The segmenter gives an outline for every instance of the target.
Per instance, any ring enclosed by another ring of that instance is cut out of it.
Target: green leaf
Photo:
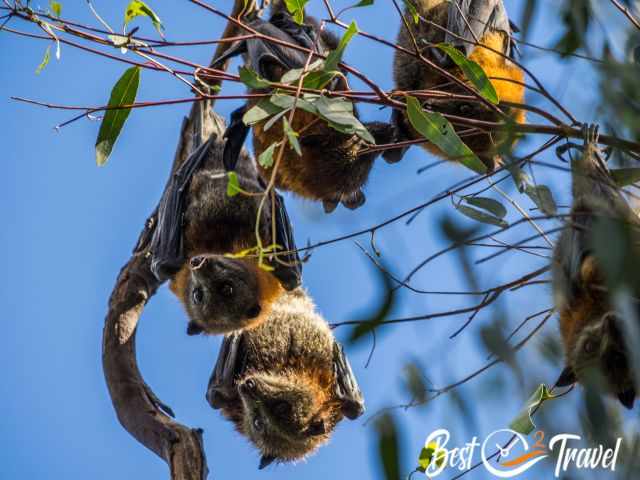
[[[40,74],[43,69],[47,66],[50,60],[50,55],[51,45],[49,45],[45,51],[44,57],[43,58],[41,62],[37,68],[35,72],[36,74]]]
[[[510,423],[509,428],[514,431],[526,435],[530,434],[535,429],[535,425],[532,419],[532,414],[535,408],[536,409],[546,400],[555,398],[555,396],[550,393],[548,388],[545,384],[541,384],[527,401],[524,407],[515,419]]]
[[[484,223],[498,226],[503,228],[508,226],[508,223],[500,218],[477,209],[473,208],[460,204],[454,204],[455,208],[463,214],[468,217],[477,221]]]
[[[524,193],[526,188],[530,183],[531,181],[527,173],[523,171],[520,167],[517,162],[508,162],[505,166],[509,171],[516,187],[520,193]]]
[[[278,142],[274,142],[265,150],[260,154],[258,158],[258,162],[262,167],[266,168],[270,168],[273,164],[274,161],[273,156],[275,149],[278,145]]]
[[[348,28],[345,32],[341,39],[337,48],[330,53],[327,57],[325,61],[325,71],[333,71],[338,69],[338,65],[342,59],[343,53],[351,39],[359,32],[356,22],[352,21]]]
[[[423,447],[420,453],[418,461],[419,466],[418,470],[422,472],[426,471],[430,464],[435,460],[437,467],[441,467],[446,460],[446,453],[444,449],[439,449],[437,442],[430,442],[427,446]],[[436,455],[436,449],[438,452]],[[435,459],[433,458],[435,453]]]
[[[283,117],[283,127],[284,131],[287,136],[289,143],[299,157],[302,155],[301,148],[298,139],[298,133],[293,130],[286,117]]]
[[[410,122],[415,129],[428,140],[434,144],[450,158],[455,159],[459,161],[468,168],[478,173],[486,173],[486,167],[469,147],[459,138],[454,129],[447,119],[439,113],[435,112],[428,112],[422,109],[419,101],[415,97],[407,96],[407,114]]]
[[[50,0],[50,7],[52,12],[55,17],[60,18],[62,9],[62,6],[60,2]]]
[[[369,6],[374,4],[374,0],[362,0],[353,6],[353,8],[359,7],[362,7]]]
[[[305,6],[308,2],[308,0],[284,0],[288,11],[292,14],[294,19],[298,24],[302,24],[304,20],[304,10]]]
[[[96,143],[96,162],[99,167],[105,165],[112,151],[116,141],[119,136],[131,110],[129,107],[124,109],[115,109],[107,110],[103,118]],[[133,104],[135,101],[139,85],[140,75],[140,69],[138,66],[127,69],[113,87],[108,104],[109,107],[116,107]]]
[[[624,168],[620,169],[616,169],[610,170],[611,176],[616,184],[621,187],[627,186],[635,183],[640,181],[640,168]]]
[[[313,102],[318,111],[318,115],[322,118],[326,120],[331,127],[343,133],[357,135],[368,143],[375,144],[375,140],[365,127],[355,116],[352,103],[342,97],[336,98],[319,97]]]
[[[499,98],[495,89],[488,77],[480,65],[474,61],[469,59],[461,52],[453,46],[448,44],[441,43],[436,46],[446,53],[463,72],[468,80],[474,85],[482,97],[494,104],[499,104]]]
[[[395,420],[391,414],[386,413],[376,420],[375,424],[378,440],[378,451],[379,457],[382,462],[383,471],[385,475],[384,478],[388,480],[397,480],[401,478],[400,459],[400,455],[401,449],[399,445],[400,441]]]
[[[403,0],[407,11],[412,17],[414,22],[417,26],[420,20],[418,12],[412,0]]]
[[[234,171],[227,172],[228,180],[226,193],[228,197],[232,197],[242,192],[242,190],[239,184],[239,180],[236,172]]]
[[[268,131],[271,127],[285,115],[289,113],[291,109],[286,109],[272,116],[268,121],[264,123],[263,128],[264,131]]]
[[[290,84],[296,81],[300,78],[302,74],[305,70],[304,68],[292,69],[288,71],[281,77],[280,81],[281,83]],[[307,69],[307,73],[322,69],[324,66],[324,59],[317,59],[309,65]]]
[[[275,94],[270,97],[269,101],[274,105],[280,108],[285,109],[292,109],[295,103],[297,109],[300,109],[309,113],[317,115],[318,111],[314,104],[304,98],[298,98],[296,103],[296,98],[290,95],[279,94]],[[318,97],[314,97],[313,101],[317,100]]]
[[[507,209],[503,205],[503,204],[496,200],[491,198],[481,197],[464,197],[464,200],[469,204],[473,206],[487,211],[499,218],[504,218],[507,213]]]
[[[406,388],[410,394],[413,402],[424,403],[427,399],[427,387],[425,383],[425,377],[420,366],[414,361],[405,364],[403,369],[404,381]]]
[[[239,72],[240,80],[246,85],[251,88],[265,88],[271,86],[271,82],[259,76],[258,73],[249,68],[245,66],[239,67]]]
[[[244,114],[243,121],[247,126],[251,126],[260,122],[282,111],[282,109],[271,103],[267,97],[260,100],[260,101]]]
[[[163,33],[164,27],[159,17],[146,3],[140,0],[132,0],[126,8],[125,13],[124,24],[125,28],[129,22],[138,16],[146,16],[152,21],[153,25],[160,35],[162,37],[164,37]]]
[[[367,312],[366,318],[359,321],[350,332],[348,343],[352,344],[362,340],[364,336],[380,327],[392,311],[396,304],[396,294],[389,276],[383,272],[380,268],[376,268],[376,274],[380,281],[378,282],[382,285],[383,291],[376,294],[375,298],[379,305],[374,305],[370,312]]]
[[[533,185],[529,184],[525,186],[524,191],[540,210],[547,215],[555,215],[557,212],[557,207],[551,191],[546,185]]]

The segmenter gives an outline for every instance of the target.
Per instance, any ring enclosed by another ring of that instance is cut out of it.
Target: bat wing
[[[223,155],[223,163],[226,170],[229,171],[235,170],[238,161],[245,141],[250,129],[243,121],[243,116],[247,109],[246,105],[232,112],[230,122],[224,136],[226,140]]]
[[[510,38],[513,32],[503,0],[455,0],[450,2],[448,13],[447,32],[445,36],[445,41],[461,49],[467,57],[472,53],[477,43],[490,31],[502,31]],[[510,40],[504,53],[511,53]]]
[[[336,393],[342,405],[341,408],[343,414],[348,418],[353,420],[361,416],[365,412],[364,400],[356,379],[348,360],[340,343],[336,341],[334,344],[334,370],[336,378]]]
[[[227,405],[239,401],[239,397],[237,391],[235,382],[244,372],[246,365],[246,359],[244,341],[244,337],[242,333],[233,333],[224,337],[219,352],[218,357],[209,381],[206,395],[206,399],[213,409],[220,409]]]
[[[157,213],[157,225],[151,240],[150,249],[152,253],[152,270],[155,276],[161,281],[167,280],[179,270],[185,261],[182,239],[182,223],[185,200],[193,174],[202,166],[204,160],[207,156],[215,138],[212,136],[195,150],[173,175],[166,187],[160,202]]]
[[[254,70],[261,76],[271,81],[280,81],[279,77],[275,78],[273,74],[276,65],[285,70],[304,67],[308,53],[272,41],[259,38],[251,38],[234,43],[223,55],[214,60],[212,64],[214,68],[229,59],[241,54],[245,55],[245,64]],[[289,15],[277,14],[270,21],[256,20],[248,25],[261,34],[281,42],[297,45],[306,48],[316,50],[317,40],[314,29],[307,25],[297,25]]]
[[[298,254],[293,233],[293,228],[288,215],[284,201],[281,195],[274,193],[275,205],[275,213],[276,235],[275,243],[281,246],[285,252],[290,252],[279,257],[282,263],[276,262],[273,264],[275,269],[273,273],[278,279],[285,290],[290,291],[300,286],[302,278],[302,264]]]

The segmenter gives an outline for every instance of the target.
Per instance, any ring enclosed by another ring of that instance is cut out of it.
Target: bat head
[[[606,379],[608,388],[620,401],[626,408],[632,409],[636,395],[633,373],[630,367],[629,357],[622,333],[622,320],[613,312],[607,312],[601,315],[589,320],[573,339],[567,352],[567,365],[557,382],[557,386],[566,386],[582,379],[588,370],[597,369]]]
[[[220,255],[193,257],[190,261],[190,267],[185,274],[187,277],[182,286],[183,292],[178,292],[184,304],[190,319],[187,333],[194,335],[200,333],[220,334],[256,325],[265,316],[261,315],[263,309],[261,293],[262,289],[256,268],[252,263],[239,259],[228,258]]]
[[[261,373],[247,375],[237,387],[243,406],[244,414],[240,429],[262,453],[260,468],[264,468],[273,461],[293,461],[303,458],[314,451],[329,439],[331,433],[341,417],[339,405],[331,396],[309,378],[303,375],[289,372],[275,374]]]

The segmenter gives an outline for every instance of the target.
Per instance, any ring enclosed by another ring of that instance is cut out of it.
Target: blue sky
[[[0,249],[5,260],[0,295],[5,341],[0,353],[0,372],[3,449],[0,455],[5,478],[47,479],[167,478],[167,466],[128,435],[116,420],[103,378],[100,358],[102,329],[107,300],[120,267],[126,261],[143,224],[160,197],[173,156],[181,119],[189,107],[182,105],[133,111],[107,167],[95,167],[93,148],[99,124],[83,119],[55,133],[53,126],[71,117],[67,112],[43,109],[8,100],[12,94],[60,104],[99,105],[106,103],[110,89],[126,67],[63,45],[61,61],[53,59],[40,75],[33,74],[44,54],[46,43],[0,33],[0,113],[6,173],[0,191],[0,207],[6,226],[0,230]],[[246,441],[205,402],[204,393],[221,339],[185,336],[186,317],[177,301],[164,286],[145,309],[138,332],[138,359],[145,379],[185,424],[202,427],[212,478],[352,478],[379,478],[373,427],[364,421],[380,408],[409,401],[399,371],[410,359],[420,359],[433,383],[441,386],[465,376],[483,364],[488,353],[478,338],[479,328],[494,319],[487,311],[455,341],[447,338],[466,318],[454,317],[382,328],[369,368],[364,367],[371,345],[369,340],[347,350],[367,400],[368,415],[355,422],[342,422],[329,445],[302,464],[277,466],[257,474],[258,457]],[[540,362],[535,341],[518,357],[531,367],[521,384],[508,369],[500,366],[460,390],[471,405],[472,422],[459,418],[446,395],[424,408],[396,412],[403,432],[403,468],[408,474],[429,431],[448,427],[461,443],[507,425],[538,382],[553,382],[559,368]],[[447,163],[418,176],[415,170],[435,160],[419,149],[412,149],[400,165],[377,164],[366,190],[368,202],[354,213],[341,208],[328,217],[317,204],[287,197],[298,245],[328,239],[376,224],[419,203],[469,175],[461,168]],[[381,292],[372,265],[351,240],[316,250],[304,270],[304,282],[323,315],[331,322],[360,318],[379,304]],[[422,213],[409,227],[399,222],[376,233],[376,244],[393,273],[403,275],[422,259],[446,245],[438,223],[448,215],[465,227],[476,225],[454,211],[449,202],[442,202]],[[524,61],[581,121],[597,118],[593,92],[598,83],[588,63],[581,61],[560,62],[554,57],[524,47]],[[155,1],[151,3],[165,23],[168,39],[196,40],[217,38],[223,27],[221,20],[186,2]],[[345,58],[386,88],[391,88],[392,49],[357,38],[349,47]],[[516,292],[497,304],[511,329],[528,315],[552,305],[547,286]],[[482,285],[491,286],[542,266],[544,259],[512,254],[485,264],[478,274]],[[467,289],[455,256],[445,256],[415,277],[415,286],[426,289]],[[394,39],[400,21],[389,2],[377,1],[375,6],[346,13],[346,20],[356,14],[361,30]],[[391,316],[419,315],[472,304],[470,298],[412,295],[403,291]],[[155,100],[190,96],[184,85],[169,77],[144,71],[138,99]],[[553,14],[546,14],[535,23],[529,40],[544,46],[552,46],[560,31]],[[559,205],[569,200],[568,175],[539,169],[536,180],[553,186]],[[94,2],[103,16],[118,28],[127,1]],[[84,2],[63,2],[64,17],[93,22]],[[209,61],[210,47],[175,51],[203,64]],[[387,120],[389,111],[364,106],[364,120]],[[239,102],[218,102],[215,109],[226,118]],[[545,139],[537,138],[521,142],[518,151],[526,154]],[[518,23],[522,1],[506,1],[509,12]],[[509,185],[506,189],[527,208],[533,206]],[[543,334],[556,335],[555,318],[544,327]],[[138,21],[147,36],[155,33],[145,21]],[[224,85],[224,92],[242,92],[238,85]],[[337,338],[347,339],[348,329],[336,329]],[[320,12],[321,2],[313,0],[311,12]],[[510,238],[522,238],[530,233],[524,228]],[[577,398],[562,401],[569,412]],[[556,2],[544,1],[542,5],[554,12]],[[553,155],[544,154],[539,160],[555,162]],[[539,106],[542,102],[530,94],[528,101]],[[12,28],[29,28],[14,20]],[[508,387],[497,395],[501,381]],[[215,4],[228,9],[228,0]],[[519,218],[511,208],[509,220]],[[485,478],[481,472],[469,478]],[[336,1],[338,7],[352,2]]]

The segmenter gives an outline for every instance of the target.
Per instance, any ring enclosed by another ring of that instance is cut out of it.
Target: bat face
[[[259,279],[255,269],[248,262],[219,255],[193,257],[190,261],[190,268],[184,273],[188,276],[181,296],[191,321],[188,330],[189,335],[204,332],[214,334],[245,328],[257,322],[262,310]]]
[[[338,420],[339,407],[336,402],[326,401],[320,388],[300,377],[286,374],[259,373],[246,376],[238,386],[238,391],[244,410],[241,428],[248,438],[262,453],[261,469],[275,459],[288,461],[299,459],[312,452],[327,441]]]
[[[606,379],[611,392],[616,395],[623,405],[629,409],[633,407],[636,394],[633,377],[627,351],[622,334],[622,320],[614,312],[608,312],[589,321],[576,338],[568,354],[569,369],[573,372],[574,380],[578,380],[583,377],[586,371],[593,368],[599,369]]]

